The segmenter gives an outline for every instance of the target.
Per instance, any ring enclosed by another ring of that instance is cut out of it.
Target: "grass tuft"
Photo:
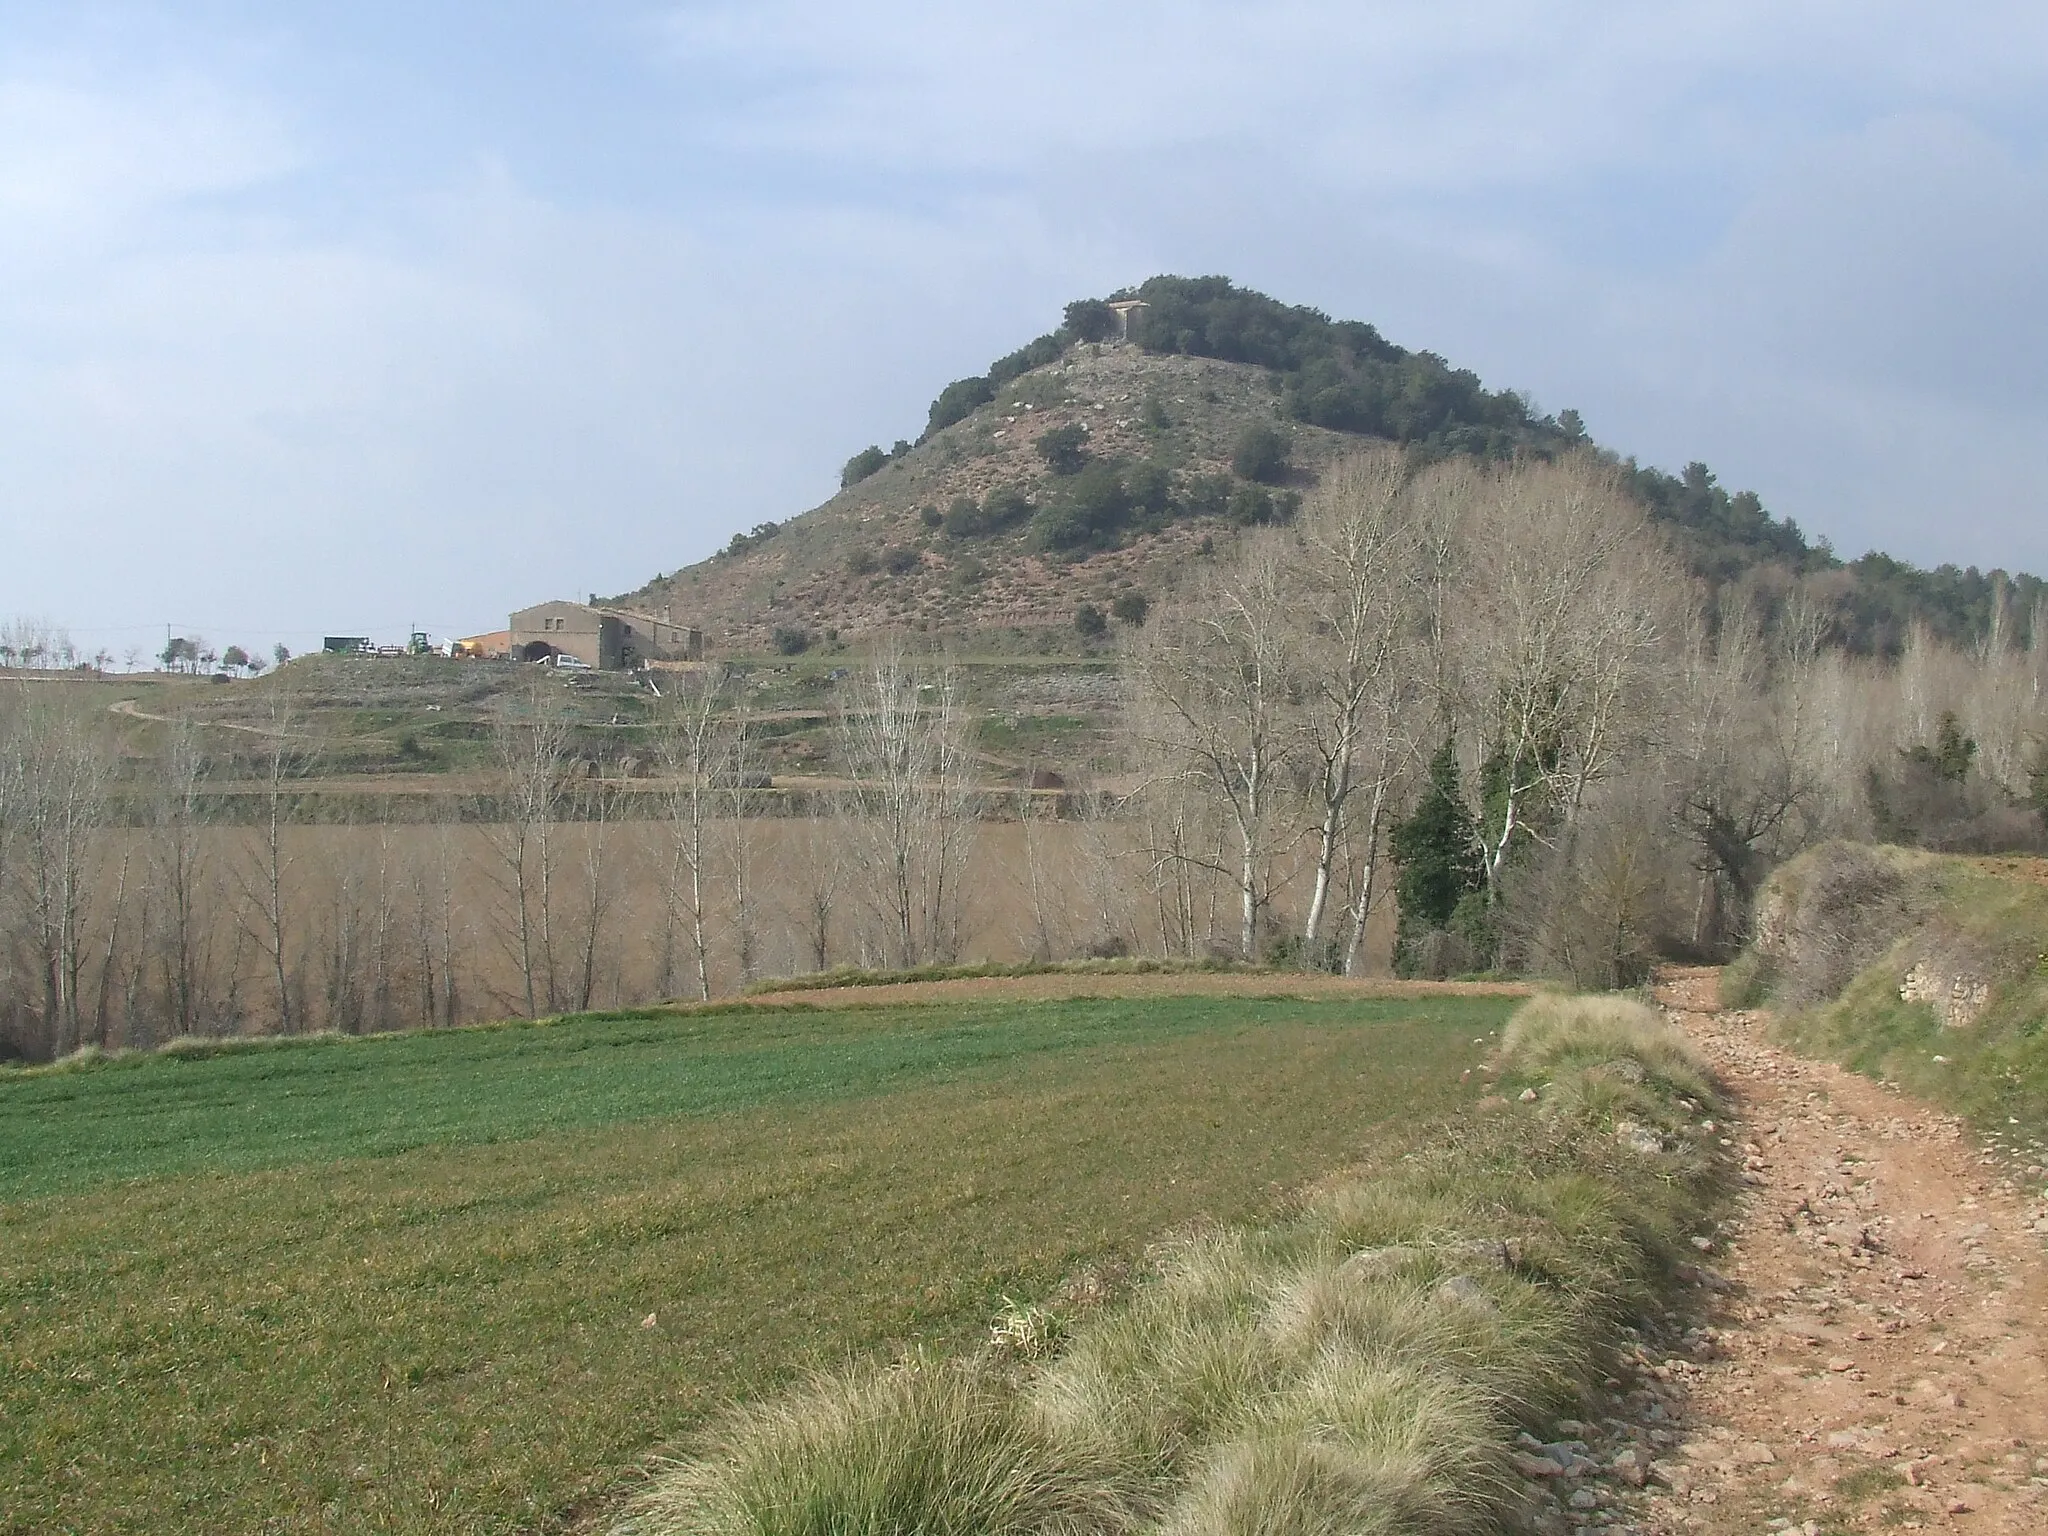
[[[1764,1006],[1770,996],[1771,968],[1763,955],[1753,947],[1744,949],[1723,967],[1717,980],[1717,1002],[1723,1010],[1754,1009]]]
[[[1631,1063],[1663,1089],[1697,1099],[1712,1095],[1711,1081],[1702,1061],[1679,1030],[1651,1007],[1625,996],[1540,994],[1521,1006],[1511,1018],[1502,1038],[1502,1055],[1510,1068],[1528,1075],[1559,1074],[1570,1069],[1609,1068]],[[1610,1070],[1605,1076],[1611,1081],[1625,1081],[1634,1073],[1616,1074]]]
[[[735,1413],[707,1437],[703,1454],[666,1470],[634,1505],[619,1531],[701,1536],[1017,1536],[1106,1530],[1127,1523],[1112,1484],[1072,1456],[1061,1456],[998,1380],[966,1365],[913,1360],[888,1370],[817,1379],[801,1392]]]

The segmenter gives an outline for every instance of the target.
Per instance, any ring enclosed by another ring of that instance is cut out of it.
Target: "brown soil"
[[[1518,983],[1412,982],[1381,978],[1362,980],[1306,973],[1262,972],[1119,973],[1097,974],[1050,972],[1030,975],[959,978],[935,981],[776,991],[756,995],[752,1000],[767,1003],[808,1003],[823,1007],[936,1003],[952,1000],[1030,1000],[1079,997],[1236,996],[1327,998],[1389,998],[1443,996],[1527,996],[1532,988]]]
[[[1987,872],[2004,878],[2048,886],[2048,858],[2025,856],[2000,855],[1973,857],[1965,861]]]
[[[1715,972],[1672,970],[1658,994],[1721,1072],[1742,1115],[1724,1143],[1743,1154],[1747,1190],[1700,1277],[1710,1325],[1640,1352],[1636,1381],[1617,1383],[1618,1416],[1585,1437],[1635,1449],[1624,1476],[1586,1483],[1596,1507],[1573,1509],[1560,1484],[1546,1524],[1650,1533],[1753,1533],[1917,1529],[2023,1533],[2048,1531],[2048,1354],[2041,1331],[2048,1304],[2048,1207],[2039,1166],[2026,1175],[1992,1159],[1958,1121],[1879,1084],[1768,1044],[1763,1014],[1714,1012]],[[1628,1492],[1641,1463],[1650,1471],[1645,1492]]]

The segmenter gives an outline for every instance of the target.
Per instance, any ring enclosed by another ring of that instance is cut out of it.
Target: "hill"
[[[1367,440],[1400,443],[1421,461],[1458,454],[1495,459],[1591,446],[1577,412],[1540,415],[1515,391],[1494,391],[1437,355],[1391,344],[1374,328],[1238,288],[1224,278],[1157,277],[1115,296],[1069,304],[1061,326],[938,394],[918,441],[865,449],[847,462],[842,492],[807,513],[737,535],[721,553],[612,600],[624,606],[687,613],[720,650],[798,649],[887,627],[947,634],[973,652],[1072,650],[1096,626],[1083,608],[1140,617],[1145,603],[1244,525],[1284,519],[1324,466]],[[1701,462],[1674,475],[1610,454],[1705,583],[1748,587],[1772,610],[1797,591],[1829,616],[1836,642],[1858,652],[1895,652],[1915,621],[1953,642],[1973,640],[1998,621],[2023,634],[2044,586],[2036,578],[1944,566],[1928,572],[1876,552],[1847,563],[1751,491],[1729,492]]]

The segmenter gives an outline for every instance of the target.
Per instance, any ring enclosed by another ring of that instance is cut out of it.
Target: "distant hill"
[[[918,441],[866,449],[847,462],[842,492],[805,514],[737,535],[722,553],[613,600],[701,626],[713,648],[790,650],[888,627],[938,632],[979,651],[1070,649],[1095,624],[1088,610],[1131,616],[1242,527],[1286,518],[1323,467],[1367,438],[1398,443],[1420,459],[1553,454],[1590,443],[1576,411],[1540,416],[1515,391],[1494,391],[1434,353],[1399,348],[1369,325],[1282,303],[1219,278],[1156,277],[1133,289],[1068,305],[1060,327],[938,393]],[[1875,553],[1847,563],[1749,491],[1730,493],[1698,462],[1676,476],[1617,457],[1639,496],[1705,582],[1751,588],[1769,608],[1800,592],[1830,615],[1836,642],[1861,652],[1892,652],[1916,620],[1959,643],[1984,634],[2000,602],[2021,635],[2044,588],[2037,578],[1943,566],[1929,572]]]

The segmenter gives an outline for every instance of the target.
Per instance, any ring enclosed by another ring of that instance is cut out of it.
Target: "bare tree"
[[[725,669],[708,666],[678,674],[655,716],[654,740],[665,783],[668,840],[661,878],[664,924],[657,987],[667,997],[679,991],[678,937],[686,938],[694,967],[696,992],[701,1000],[711,997],[708,924],[709,882],[713,874],[709,836],[717,805],[717,778],[728,757],[726,725],[722,716],[731,681]]]
[[[753,847],[751,799],[762,776],[757,771],[750,713],[742,696],[727,714],[723,735],[722,770],[726,794],[726,870],[731,896],[730,916],[736,969],[741,986],[754,980],[760,969],[758,920],[753,897],[752,870]]]
[[[1247,960],[1256,956],[1269,896],[1269,872],[1291,738],[1288,704],[1294,681],[1287,611],[1293,599],[1277,544],[1253,538],[1226,569],[1171,603],[1137,635],[1126,656],[1130,728],[1152,778],[1182,779],[1219,803],[1234,835],[1233,857],[1227,868],[1220,858],[1208,864],[1235,882],[1238,910],[1238,950]],[[1175,860],[1206,863],[1192,848],[1178,846],[1163,852]]]
[[[213,1027],[214,913],[210,908],[213,876],[203,789],[208,763],[197,729],[190,721],[179,719],[169,726],[159,760],[151,837],[150,902],[159,997],[164,1018],[173,1035],[194,1035]]]
[[[1733,599],[1722,602],[1712,624],[1702,611],[1689,627],[1680,659],[1680,703],[1666,761],[1676,783],[1676,820],[1691,842],[1700,884],[1693,919],[1693,943],[1709,949],[1745,932],[1754,897],[1773,861],[1787,849],[1795,814],[1819,789],[1804,738],[1808,724],[1801,683],[1816,648],[1817,632],[1795,614],[1780,626],[1776,645],[1766,637],[1758,617],[1747,605]]]
[[[553,887],[559,856],[557,833],[568,752],[569,722],[555,680],[541,669],[501,700],[491,728],[497,763],[497,801],[489,828],[502,895],[511,904],[505,927],[518,965],[528,1017],[559,1008],[559,979],[555,939]]]
[[[1641,509],[1625,493],[1613,468],[1587,456],[1552,464],[1522,464],[1490,476],[1482,514],[1469,519],[1450,634],[1483,760],[1494,779],[1484,859],[1489,890],[1496,902],[1516,841],[1539,832],[1535,811],[1544,801],[1569,824],[1589,787],[1610,769],[1621,749],[1621,729],[1642,682],[1655,668],[1663,635],[1657,612],[1663,595],[1681,587],[1681,575],[1658,556]]]
[[[256,941],[269,962],[278,1030],[288,1034],[304,1026],[295,1000],[296,982],[291,973],[295,942],[291,889],[294,860],[287,829],[293,814],[296,782],[308,772],[313,756],[310,738],[303,734],[292,694],[281,690],[271,694],[261,756],[263,821],[253,859],[243,858],[236,872],[246,910],[250,913]]]
[[[796,920],[807,964],[815,972],[828,971],[832,962],[832,933],[844,878],[844,842],[840,818],[827,798],[813,795],[806,806],[793,869],[788,884],[798,900]]]
[[[903,966],[954,959],[960,944],[964,873],[974,834],[964,713],[952,669],[931,666],[909,655],[898,637],[888,637],[855,675],[838,721],[843,753],[853,785],[849,818],[866,890],[883,924],[882,952]]]
[[[1315,838],[1313,886],[1301,933],[1304,957],[1317,959],[1324,922],[1346,848],[1356,848],[1349,931],[1341,949],[1341,969],[1352,971],[1376,892],[1380,833],[1391,788],[1413,746],[1403,727],[1419,694],[1411,640],[1431,569],[1424,561],[1426,530],[1409,502],[1410,475],[1399,452],[1389,449],[1336,465],[1302,511],[1288,581],[1296,596],[1288,611],[1298,624],[1299,746],[1308,769]],[[1362,825],[1356,825],[1356,801],[1364,800]]]
[[[593,1006],[607,949],[605,944],[616,894],[616,879],[609,860],[611,830],[617,811],[617,790],[599,778],[588,783],[577,798],[581,838],[581,890],[579,894],[576,977],[573,1006],[582,1011]]]
[[[17,717],[5,794],[12,804],[0,812],[10,822],[22,937],[30,953],[40,999],[41,1029],[48,1054],[60,1055],[84,1043],[81,1000],[88,948],[87,935],[103,838],[108,749],[102,730],[66,692],[52,688],[25,702]]]

